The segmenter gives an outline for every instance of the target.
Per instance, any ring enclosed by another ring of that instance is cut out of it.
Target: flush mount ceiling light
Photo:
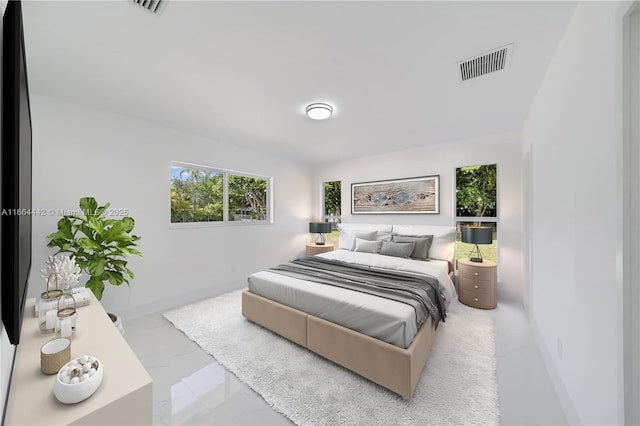
[[[310,119],[317,120],[322,120],[330,118],[332,115],[333,109],[330,105],[323,103],[312,103],[306,107],[306,114]]]

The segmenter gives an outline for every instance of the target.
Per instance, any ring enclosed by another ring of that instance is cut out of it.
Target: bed
[[[412,397],[427,359],[436,334],[446,317],[446,306],[456,295],[452,279],[452,268],[455,233],[454,227],[356,224],[341,224],[340,249],[309,258],[305,258],[252,274],[248,279],[248,289],[242,294],[242,313],[248,319],[408,399]],[[358,277],[357,281],[350,275],[340,284],[334,282],[336,276],[341,276],[345,273],[351,274],[352,268]],[[411,253],[410,259],[397,254],[389,255],[389,247]],[[401,291],[388,294],[388,287],[394,287],[405,281]],[[422,243],[431,236],[427,246],[427,257],[425,261]],[[362,290],[360,286],[369,286],[370,281],[374,283],[375,290]],[[429,292],[429,300],[423,295]],[[426,307],[426,313],[418,313]]]

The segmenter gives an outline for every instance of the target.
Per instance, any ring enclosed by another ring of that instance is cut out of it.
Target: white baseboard
[[[117,312],[126,326],[126,321],[157,313],[162,313],[175,308],[201,300],[219,295],[235,290],[247,287],[246,279],[239,280],[218,284],[214,287],[199,290],[181,295],[177,297],[173,297],[150,303],[140,305],[134,308],[119,311]]]

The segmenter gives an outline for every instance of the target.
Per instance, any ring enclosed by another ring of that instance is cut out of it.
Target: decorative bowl
[[[54,386],[54,394],[59,401],[66,404],[73,404],[84,400],[90,396],[97,390],[101,383],[103,378],[103,367],[101,362],[95,357],[86,355],[74,359],[65,364],[58,372]]]

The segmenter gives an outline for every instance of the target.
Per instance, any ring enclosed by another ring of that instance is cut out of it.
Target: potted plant
[[[69,253],[79,267],[88,273],[89,278],[85,286],[93,292],[97,299],[101,301],[106,282],[115,286],[119,286],[123,283],[129,285],[134,276],[133,272],[127,267],[127,258],[133,255],[142,257],[142,253],[136,248],[141,237],[132,234],[135,223],[134,219],[128,216],[117,218],[106,217],[109,210],[110,202],[100,207],[94,197],[82,197],[79,203],[80,210],[74,215],[66,215],[57,222],[57,231],[47,236],[50,240],[47,246],[59,248],[55,254],[64,253]],[[109,315],[115,323],[115,318],[114,314]]]

